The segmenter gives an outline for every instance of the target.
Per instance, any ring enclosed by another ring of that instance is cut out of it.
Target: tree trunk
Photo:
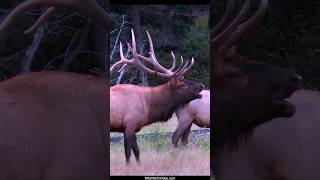
[[[131,8],[128,9],[130,12],[132,20],[133,27],[134,33],[135,31],[135,35],[137,46],[137,50],[140,50],[139,54],[140,53],[144,52],[143,51],[142,43],[141,38],[141,24],[140,19],[139,6],[135,5],[132,5]],[[147,75],[144,71],[140,70],[139,71],[139,75],[142,85],[147,86],[148,84],[148,80]]]
[[[105,71],[107,68],[107,64],[106,57],[110,57],[106,55],[108,51],[107,50],[106,46],[110,47],[109,46],[109,43],[107,43],[108,39],[108,29],[104,28],[103,27],[99,25],[95,25],[93,22],[92,25],[90,32],[88,35],[89,46],[92,51],[96,53],[95,54],[94,56],[96,61],[98,62],[99,68],[103,69]],[[97,4],[98,4],[104,9],[106,9],[107,5],[108,2],[105,0],[96,0]]]

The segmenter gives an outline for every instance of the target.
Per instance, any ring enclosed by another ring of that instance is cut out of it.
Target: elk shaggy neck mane
[[[247,123],[250,122],[255,122],[255,120],[248,116],[236,107],[224,107],[220,102],[219,105],[213,105],[214,109],[213,112],[220,112],[214,116],[216,120],[213,128],[214,136],[214,144],[220,147],[225,148],[232,150],[237,149],[241,145],[245,143],[250,137],[254,129],[258,125],[255,123]],[[268,122],[267,118],[264,122]],[[219,97],[214,97],[217,98]]]
[[[149,88],[147,93],[149,94],[150,98],[150,105],[149,110],[148,117],[151,121],[158,122],[162,122],[167,121],[171,118],[173,114],[177,109],[177,108],[182,106],[189,102],[191,100],[187,100],[187,98],[183,96],[178,94],[174,88],[172,87],[170,83],[168,83],[163,85],[155,87],[151,87]]]

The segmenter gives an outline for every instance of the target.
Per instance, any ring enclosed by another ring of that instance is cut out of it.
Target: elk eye
[[[237,68],[229,68],[226,73],[227,78],[229,79],[231,83],[239,87],[245,87],[248,83],[248,78],[244,72],[243,74],[243,71]]]
[[[183,83],[182,88],[187,89],[190,87],[186,84],[184,84]]]

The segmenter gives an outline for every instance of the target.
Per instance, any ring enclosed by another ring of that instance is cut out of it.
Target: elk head
[[[158,76],[169,79],[169,81],[166,85],[171,89],[172,93],[174,93],[180,97],[184,97],[184,102],[180,102],[183,104],[192,100],[202,97],[200,93],[204,87],[202,84],[184,79],[184,75],[190,70],[194,63],[194,59],[192,58],[190,64],[188,60],[185,64],[181,56],[181,66],[175,70],[176,66],[176,58],[173,52],[171,53],[173,60],[172,66],[168,69],[162,66],[158,61],[155,55],[152,39],[148,31],[147,32],[149,43],[150,49],[149,53],[149,57],[147,57],[137,54],[136,42],[133,30],[131,30],[132,38],[132,46],[128,44],[133,56],[131,60],[124,58],[123,52],[122,43],[120,43],[120,61],[114,64],[110,69],[110,74],[114,70],[116,66],[123,65],[127,65],[129,64],[134,65],[140,69],[150,74],[158,75]],[[154,67],[155,70],[150,69],[149,67],[141,63],[140,59],[146,63]]]
[[[232,20],[232,12],[234,8],[234,0],[229,0],[227,10],[221,21],[210,31],[211,37],[211,44],[213,48],[214,67],[212,76],[214,93],[213,99],[214,127],[218,136],[215,140],[236,140],[241,134],[245,134],[249,132],[255,127],[276,117],[291,117],[295,112],[295,106],[286,100],[292,93],[302,87],[302,77],[291,71],[262,63],[253,61],[244,61],[243,58],[236,53],[236,47],[240,40],[250,33],[253,28],[260,20],[265,13],[268,5],[268,0],[262,0],[259,8],[253,16],[246,20],[245,18],[249,8],[250,0],[245,0],[239,14]]]

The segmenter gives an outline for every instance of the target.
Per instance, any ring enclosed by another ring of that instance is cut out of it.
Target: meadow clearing
[[[131,156],[131,164],[126,167],[123,142],[117,143],[110,143],[110,175],[177,175],[197,175],[210,176],[210,139],[208,134],[201,136],[192,136],[190,133],[189,140],[189,144],[185,147],[179,143],[178,148],[174,149],[171,146],[171,135],[167,136],[162,135],[174,131],[177,125],[177,121],[174,115],[168,122],[162,123],[157,123],[143,128],[137,135],[137,139],[140,150],[140,154],[141,164],[136,163],[133,152]],[[153,134],[152,138],[143,138],[140,136],[146,134]],[[110,137],[121,136],[123,135],[120,133],[111,133]],[[201,129],[194,125],[193,125],[191,130]]]

